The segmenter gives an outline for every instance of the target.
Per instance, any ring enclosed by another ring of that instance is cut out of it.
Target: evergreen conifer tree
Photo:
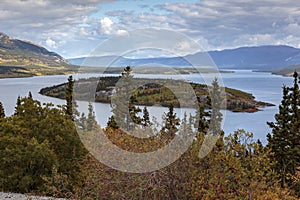
[[[129,108],[129,112],[131,119],[132,120],[134,124],[132,124],[131,129],[133,129],[134,125],[137,124],[141,124],[142,120],[142,118],[138,116],[138,113],[142,111],[140,108],[134,105],[136,102],[136,98],[134,95],[130,97]]]
[[[114,118],[114,116],[111,116],[108,121],[107,124],[107,128],[110,128],[114,130],[118,129],[119,127],[116,122]]]
[[[269,122],[267,123],[272,130],[272,134],[267,134],[268,141],[268,145],[271,150],[273,154],[272,158],[275,163],[275,169],[280,176],[281,180],[281,185],[283,188],[286,184],[291,185],[291,182],[287,179],[288,175],[295,175],[296,169],[300,164],[300,130],[299,126],[300,122],[299,113],[300,105],[299,96],[299,87],[298,74],[295,72],[293,76],[294,78],[294,82],[293,87],[283,87],[283,95],[281,103],[279,106],[279,113],[275,115],[275,122]]]
[[[93,107],[91,103],[89,103],[88,108],[88,114],[86,124],[88,132],[89,131],[93,130],[97,124],[96,118],[95,116],[95,112],[93,111]]]
[[[33,97],[31,91],[29,91],[28,96],[29,99],[33,99]]]
[[[20,112],[21,101],[21,97],[19,96],[18,96],[15,109],[14,115],[18,115]]]
[[[144,127],[149,126],[151,125],[149,113],[146,107],[144,107],[143,110],[143,116],[141,120],[141,121],[142,126],[146,126]]]
[[[180,125],[180,119],[177,117],[175,112],[174,111],[174,107],[172,103],[169,107],[169,111],[165,114],[163,118],[164,118],[164,125],[162,129],[162,133],[167,139],[171,139],[174,138],[175,135],[178,130],[178,126]]]
[[[215,79],[212,83],[212,90],[210,94],[211,96],[210,100],[211,104],[211,110],[209,123],[210,129],[210,134],[214,136],[223,134],[223,132],[221,128],[222,117],[222,113],[220,111],[222,107],[222,101],[221,92],[217,79]]]
[[[207,119],[209,116],[210,115],[209,112],[205,111],[204,103],[200,102],[200,100],[198,96],[197,98],[199,107],[198,108],[196,111],[196,120],[197,126],[196,126],[198,130],[199,134],[201,131],[201,133],[206,134],[209,127],[209,124]]]
[[[0,119],[6,118],[5,117],[5,113],[4,108],[2,102],[0,102]]]
[[[67,85],[65,93],[66,105],[66,113],[70,118],[71,119],[74,121],[73,112],[73,93],[74,81],[72,76],[69,76]]]
[[[84,113],[82,113],[81,116],[78,121],[78,125],[80,129],[85,130],[86,130],[87,126],[87,121],[86,117]]]
[[[118,125],[119,126],[127,130],[131,130],[134,128],[134,124],[139,124],[141,123],[141,119],[137,114],[142,110],[134,105],[135,101],[136,103],[136,99],[132,94],[132,90],[134,86],[133,83],[133,79],[132,70],[130,66],[126,66],[128,67],[125,67],[121,77],[116,86],[116,95],[111,98],[115,101],[112,101],[112,111],[114,114],[114,118]]]

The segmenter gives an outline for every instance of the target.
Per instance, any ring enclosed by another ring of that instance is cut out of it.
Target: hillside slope
[[[285,76],[292,76],[295,71],[297,71],[300,75],[300,65],[294,65],[292,66],[291,66],[283,68],[277,69],[272,71],[272,74],[280,75]]]
[[[50,52],[45,48],[31,42],[15,39],[5,34],[0,32],[0,77],[19,77],[39,75],[49,75],[71,73],[77,69],[77,68],[62,57],[54,52]]]

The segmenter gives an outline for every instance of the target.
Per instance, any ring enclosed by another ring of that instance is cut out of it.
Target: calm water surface
[[[234,73],[226,73],[222,74],[222,80],[225,86],[245,91],[253,94],[256,98],[256,100],[269,102],[278,105],[281,100],[281,89],[284,84],[288,85],[292,85],[292,78],[273,75],[269,73],[263,73],[253,72],[246,70],[239,70]],[[56,105],[65,103],[66,101],[44,96],[37,94],[41,88],[61,83],[66,82],[68,75],[60,75],[58,76],[48,76],[25,78],[14,78],[0,79],[0,100],[4,105],[7,116],[13,114],[17,96],[26,96],[30,90],[34,98],[42,102],[51,102]],[[230,133],[238,129],[244,129],[248,131],[253,132],[256,139],[261,139],[265,144],[266,140],[266,134],[271,131],[266,124],[267,121],[274,121],[274,116],[278,111],[278,106],[274,107],[270,107],[262,108],[261,111],[254,113],[234,113],[230,111],[223,111],[224,117],[224,124],[223,128],[226,134]],[[135,77],[160,78],[164,78],[183,79],[199,83],[204,83],[206,78],[211,79],[217,75],[211,74],[204,74],[205,78],[204,78],[197,74],[187,75],[148,75],[135,75]],[[109,104],[95,103],[94,106],[97,119],[101,126],[105,126],[108,119],[111,113]],[[151,116],[155,116],[159,122],[163,112],[167,112],[167,108],[157,107],[150,107],[149,110]],[[195,112],[190,109],[176,109],[177,114],[182,117],[184,112],[193,113]],[[78,102],[80,111],[87,112],[87,102]],[[96,75],[74,75],[75,79],[86,77],[94,76]]]

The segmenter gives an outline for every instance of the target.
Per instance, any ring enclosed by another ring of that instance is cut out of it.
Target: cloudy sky
[[[300,1],[294,0],[247,0],[243,1],[237,0],[172,0],[167,1],[161,0],[127,0],[123,1],[113,0],[27,0],[1,0],[0,5],[0,31],[19,39],[30,40],[62,55],[67,58],[89,55],[91,51],[105,40],[116,37],[126,37],[136,29],[151,28],[158,28],[170,30],[185,35],[192,40],[197,42],[204,50],[218,50],[243,46],[268,45],[288,45],[300,48]],[[160,43],[166,37],[157,37],[154,42]],[[185,45],[188,53],[189,45]]]

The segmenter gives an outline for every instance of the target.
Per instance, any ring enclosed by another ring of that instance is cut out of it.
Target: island
[[[135,104],[143,106],[168,106],[172,104],[175,107],[182,107],[191,108],[191,99],[186,99],[180,104],[175,95],[172,91],[172,87],[185,89],[183,85],[188,83],[182,80],[162,79],[155,79],[133,78],[134,84],[139,86],[134,90],[132,94],[135,98]],[[103,77],[91,77],[91,78],[75,80],[74,85],[75,96],[76,100],[93,102],[110,103],[112,98],[116,91],[116,85],[122,76],[105,76]],[[252,94],[236,89],[225,87],[222,95],[222,99],[226,99],[226,103],[224,103],[223,108],[235,112],[254,112],[259,111],[261,107],[270,106],[274,106],[274,104],[258,101],[257,102]],[[210,109],[210,104],[209,91],[211,87],[204,84],[189,82],[196,95],[199,102],[206,108]],[[39,93],[48,96],[63,99],[65,98],[65,90],[67,86],[66,82],[61,84],[52,86],[41,89]],[[167,83],[170,87],[164,87]],[[179,93],[184,92],[179,90]]]

